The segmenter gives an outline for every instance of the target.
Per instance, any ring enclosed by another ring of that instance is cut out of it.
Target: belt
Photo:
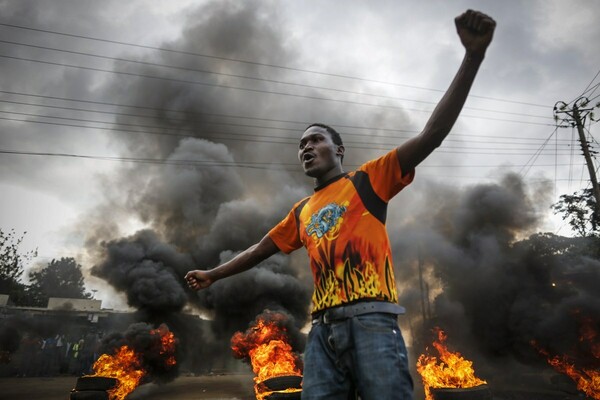
[[[339,306],[329,309],[321,311],[313,315],[312,324],[314,325],[320,323],[327,324],[361,315],[373,313],[386,313],[398,315],[405,313],[405,308],[397,304],[383,301],[369,301],[367,302],[360,302],[355,304]]]

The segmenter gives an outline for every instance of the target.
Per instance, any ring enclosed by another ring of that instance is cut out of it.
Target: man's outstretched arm
[[[463,61],[450,86],[436,107],[423,130],[419,135],[408,140],[397,148],[398,156],[403,174],[409,173],[429,155],[435,148],[439,147],[452,128],[462,109],[478,70],[485,56],[486,51],[492,39],[496,23],[492,18],[480,12],[469,10],[455,19],[455,23],[459,37],[466,51]]]
[[[186,274],[185,278],[190,288],[196,290],[203,289],[208,287],[217,280],[234,275],[247,270],[253,267],[264,260],[280,251],[271,238],[266,234],[261,241],[245,250],[229,261],[211,270],[196,270],[190,271]]]

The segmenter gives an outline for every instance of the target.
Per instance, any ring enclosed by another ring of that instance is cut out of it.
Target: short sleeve
[[[387,202],[405,187],[411,183],[415,174],[414,170],[404,174],[401,170],[400,164],[398,158],[397,150],[393,149],[382,157],[372,160],[362,165],[359,170],[367,173],[369,177],[372,186],[375,192],[383,201]]]
[[[288,254],[297,249],[303,246],[299,236],[299,232],[297,223],[297,219],[295,215],[295,211],[298,205],[297,203],[292,210],[288,214],[285,218],[269,231],[268,235],[282,252]]]

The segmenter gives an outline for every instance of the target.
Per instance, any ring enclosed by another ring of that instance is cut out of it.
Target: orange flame
[[[559,355],[551,356],[548,351],[542,348],[534,341],[530,342],[540,353],[546,357],[547,361],[556,371],[567,375],[576,383],[577,389],[594,399],[600,400],[600,371],[589,368],[579,368],[575,366],[575,362],[566,355],[558,356]],[[600,336],[598,332],[594,327],[594,321],[592,318],[580,315],[578,310],[573,313],[577,316],[580,323],[580,333],[579,342],[583,343],[589,346],[589,351],[596,359],[600,359]]]
[[[151,330],[151,334],[160,336],[160,348],[159,353],[165,357],[165,366],[172,367],[176,365],[175,351],[176,349],[176,339],[174,333],[170,332],[167,326],[162,323],[157,329]]]
[[[89,376],[98,376],[116,378],[118,383],[114,388],[108,391],[110,400],[123,400],[138,387],[142,379],[148,373],[142,366],[142,356],[125,344],[119,348],[113,355],[106,354],[102,354],[93,365],[94,374]],[[176,365],[175,352],[176,339],[173,333],[163,324],[159,328],[149,331],[153,335],[159,336],[159,352],[165,359],[165,365],[171,367]]]
[[[583,368],[579,369],[574,364],[567,356],[557,356],[551,357],[546,350],[538,349],[541,353],[547,357],[547,362],[557,371],[567,375],[577,384],[577,389],[581,391],[591,398],[599,400],[600,398],[600,371]]]
[[[590,351],[596,359],[600,359],[600,335],[598,331],[594,328],[594,320],[590,317],[585,316],[581,316],[580,319],[581,324],[580,331],[581,335],[578,341],[587,343],[590,347]]]
[[[237,358],[249,359],[254,373],[255,389],[257,400],[261,400],[272,393],[261,383],[270,378],[281,376],[302,375],[299,358],[293,351],[288,339],[286,330],[277,323],[283,318],[281,314],[281,318],[277,317],[272,321],[268,321],[263,318],[259,318],[256,324],[248,329],[245,333],[236,332],[231,340],[232,351]],[[298,391],[301,389],[289,389],[284,392]],[[272,319],[274,314],[269,314]]]
[[[417,362],[417,370],[421,376],[424,385],[426,400],[433,400],[430,388],[469,388],[488,383],[476,377],[472,365],[472,361],[465,360],[459,352],[450,352],[445,344],[447,337],[441,329],[437,327],[433,330],[438,335],[438,340],[433,342],[433,345],[437,350],[440,355],[440,362],[438,363],[437,357],[421,354]]]
[[[118,382],[114,389],[109,390],[109,396],[111,400],[122,400],[138,386],[141,379],[147,372],[141,368],[140,361],[138,354],[127,346],[121,346],[114,355],[102,354],[93,366],[95,374],[90,376],[98,376],[116,378]]]

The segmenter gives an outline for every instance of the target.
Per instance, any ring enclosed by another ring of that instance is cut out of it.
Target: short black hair
[[[339,146],[343,146],[343,142],[340,135],[335,129],[328,125],[321,123],[313,123],[306,128],[305,131],[311,128],[312,127],[319,127],[327,131],[331,137],[333,143]],[[343,164],[344,155],[342,154],[340,160]]]
[[[343,145],[343,142],[339,133],[333,128],[325,124],[321,123],[313,123],[306,128],[305,131],[311,128],[312,127],[319,127],[325,129],[330,135],[332,139],[332,140],[336,145],[341,146]]]

